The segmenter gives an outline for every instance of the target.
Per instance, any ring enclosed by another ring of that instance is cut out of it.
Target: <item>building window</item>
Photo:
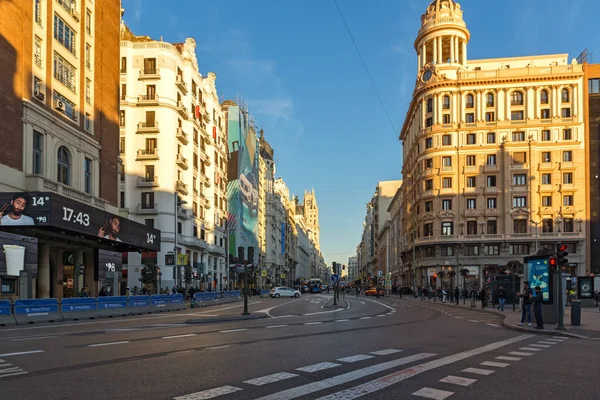
[[[549,119],[551,118],[550,113],[550,109],[541,109],[541,119]]]
[[[429,258],[435,257],[435,247],[433,246],[429,246],[424,249],[425,250],[424,254],[425,253],[424,257]]]
[[[520,142],[525,141],[525,132],[519,131],[521,132],[513,132],[512,135],[512,141],[516,142]]]
[[[497,198],[487,198],[487,208],[490,209],[496,209],[497,207]]]
[[[55,103],[55,108],[57,108],[58,104],[56,104],[62,102],[62,104],[64,108],[64,112],[68,117],[74,121],[76,121],[77,117],[76,118],[75,104],[71,102],[71,101],[67,99],[59,93],[55,91],[54,90],[53,95]]]
[[[441,225],[442,231],[442,235],[447,236],[453,235],[453,222],[442,222]]]
[[[35,21],[41,28],[42,26],[42,0],[35,0],[34,7],[34,15]]]
[[[86,157],[84,161],[84,189],[86,193],[91,194],[92,194],[93,183],[92,178],[92,173],[93,167],[92,160]]]
[[[471,221],[467,221],[467,235],[476,235],[477,233],[477,221],[469,220]]]
[[[34,61],[37,67],[42,67],[42,39],[40,38],[36,35],[35,37],[35,41],[34,45],[35,47],[34,52]]]
[[[86,103],[90,104],[91,106],[91,80],[88,78],[86,78],[85,91],[85,95]]]
[[[32,169],[32,173],[38,175],[43,175],[43,152],[44,140],[43,136],[40,132],[33,130],[33,155],[32,162],[33,160]]]
[[[454,247],[452,246],[441,246],[441,256],[453,256],[454,254],[453,249],[454,251]]]
[[[433,98],[432,100],[431,98],[427,100],[427,113],[432,113],[433,111]]]
[[[450,177],[445,177],[443,178],[442,179],[442,188],[447,188],[445,189],[452,188],[452,178]]]
[[[571,172],[567,172],[569,173],[563,173],[563,184],[572,184],[573,182],[573,173]]]
[[[572,131],[569,127],[569,129],[564,129],[563,132],[563,140],[572,140]]]
[[[522,110],[519,110],[515,111],[511,111],[511,120],[514,121],[519,121],[524,120],[524,113]]]
[[[121,57],[121,63],[120,72],[122,73],[126,73],[127,71],[127,61],[126,57]]]
[[[145,226],[150,228],[154,228],[154,219],[144,219],[144,224]]]
[[[523,208],[527,207],[527,197],[525,196],[518,196],[513,198],[513,207],[516,208]]]
[[[598,78],[588,79],[588,90],[590,94],[593,93],[600,93],[600,79]]]
[[[573,195],[564,195],[563,198],[563,206],[573,206],[574,204]]]
[[[443,156],[442,159],[442,166],[445,167],[452,167],[452,157],[450,156]]]
[[[445,146],[451,146],[452,144],[452,136],[447,134],[443,135],[442,136],[442,145]]]
[[[433,124],[433,119],[432,117],[428,117],[426,120],[426,127],[431,127]]]
[[[155,204],[154,199],[154,192],[142,192],[141,195],[142,209],[152,209],[156,206],[153,205]]]
[[[76,68],[57,53],[54,53],[54,78],[60,82],[76,94]]]
[[[474,97],[472,94],[468,94],[465,98],[465,108],[469,109],[470,108],[474,108]]]
[[[468,177],[467,178],[467,187],[474,188],[476,187],[477,176],[470,176]]]
[[[425,163],[425,169],[429,169],[433,168],[433,159],[431,158],[429,158],[424,161]]]
[[[517,174],[513,175],[513,185],[516,186],[525,186],[527,183],[527,175],[525,174]]]
[[[470,199],[467,199],[467,209],[476,209],[476,199],[472,198],[468,198]]]
[[[433,146],[433,139],[430,137],[425,139],[425,149],[431,149]]]
[[[42,87],[42,83],[41,79],[36,76],[34,76],[34,88],[33,86],[34,92],[34,96],[39,99],[41,99],[41,96],[43,96]]]
[[[431,201],[427,201],[424,203],[425,207],[425,212],[429,212],[433,211],[433,202]]]
[[[445,109],[450,109],[450,100],[449,96],[445,95],[442,100],[442,108]]]
[[[510,245],[510,253],[513,255],[525,255],[529,254],[529,245],[527,244],[518,244],[514,245]]]
[[[60,43],[68,50],[74,55],[76,55],[76,51],[75,34],[74,30],[63,20],[59,16],[55,14],[54,17],[54,38]]]
[[[466,161],[466,165],[469,166],[475,166],[476,164],[476,156],[474,155],[467,155],[465,159]]]
[[[433,236],[433,223],[427,223],[423,225],[423,236],[428,237]]]
[[[485,121],[488,122],[494,122],[495,120],[495,112],[486,112],[485,115]]]
[[[500,253],[499,249],[499,245],[485,245],[484,247],[485,255],[499,255]]]
[[[561,92],[561,102],[564,103],[569,103],[570,101],[570,94],[568,89],[564,88]]]
[[[468,123],[474,123],[475,121],[474,113],[467,113],[465,116],[465,122]]]
[[[523,164],[527,162],[527,153],[525,152],[515,152],[513,153],[512,154],[513,164]]]
[[[542,162],[547,163],[551,162],[551,152],[542,152]]]
[[[125,149],[126,139],[123,135],[121,138],[120,136],[119,149],[120,153],[123,154],[125,153]]]
[[[563,231],[566,232],[574,232],[574,222],[572,218],[565,218],[563,221]]]
[[[429,179],[425,181],[425,191],[428,191],[433,189],[433,180],[431,179]]]
[[[442,210],[446,211],[448,210],[452,210],[452,200],[450,199],[443,199],[442,202]]]
[[[523,105],[523,93],[519,91],[513,91],[510,96],[511,100],[511,105]]]
[[[487,177],[487,187],[496,187],[496,177],[495,175],[491,175]]]
[[[515,219],[517,220],[513,220],[513,233],[527,233],[527,220],[525,219]]]
[[[442,119],[443,117],[443,124],[449,124],[451,123],[451,119],[450,114],[443,114]]]
[[[87,69],[90,70],[91,70],[91,64],[92,66],[91,57],[91,53],[92,53],[91,49],[91,45],[88,43],[86,43],[85,52],[85,64]]]
[[[91,121],[91,116],[90,114],[86,112],[84,116],[84,128],[86,131],[91,133],[92,132]]]
[[[551,207],[552,205],[552,196],[543,196],[542,199],[542,206],[545,207]]]
[[[85,28],[87,34],[90,35],[92,34],[92,28],[91,30],[92,20],[92,14],[90,10],[88,9],[86,9],[86,13]]]
[[[570,118],[571,116],[571,109],[569,108],[562,108],[561,111],[561,117],[564,118]]]
[[[464,247],[464,252],[465,256],[475,256],[479,255],[479,246],[477,245],[468,245]]]
[[[492,93],[487,93],[486,96],[486,107],[494,107],[494,94]]]
[[[550,141],[551,139],[551,131],[549,130],[543,130],[542,133],[542,141]]]
[[[69,185],[71,184],[71,155],[69,151],[65,146],[61,146],[58,150],[57,155],[57,181],[62,184]]]
[[[487,142],[488,144],[492,144],[496,143],[496,139],[495,132],[488,132],[487,135]]]
[[[545,89],[540,92],[540,103],[543,104],[548,104],[549,102],[549,98],[547,90],[546,91]]]
[[[563,151],[563,162],[572,162],[573,160],[572,151]]]
[[[124,128],[126,120],[125,115],[126,117],[125,110],[120,110],[119,121],[119,126]]]
[[[551,219],[546,219],[542,220],[542,232],[545,233],[552,233],[553,231],[553,220]]]
[[[488,220],[486,226],[487,224],[487,234],[497,234],[497,221],[495,220]]]
[[[551,178],[552,174],[548,173],[544,173],[543,175],[542,173],[542,184],[546,185],[550,185],[551,183]]]

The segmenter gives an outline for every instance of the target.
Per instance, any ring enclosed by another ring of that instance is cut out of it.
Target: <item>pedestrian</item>
[[[459,303],[460,291],[458,287],[457,285],[454,291],[454,293],[456,300],[456,304],[458,305]]]
[[[523,284],[523,292],[518,294],[518,297],[523,298],[521,322],[517,325],[523,326],[525,322],[525,319],[527,319],[528,326],[531,327],[532,326],[531,321],[532,320],[531,315],[531,307],[533,295],[531,288],[529,286],[529,282],[525,281]]]
[[[482,288],[480,292],[480,298],[482,306],[482,309],[485,309],[487,305],[487,293],[485,289],[486,288]]]
[[[497,292],[497,296],[499,301],[498,310],[503,311],[504,311],[505,297],[506,299],[506,293],[503,287],[501,286],[500,286]]]
[[[475,287],[472,287],[470,295],[471,295],[471,307],[473,308],[477,307],[476,306],[477,295],[478,293]]]
[[[535,319],[536,319],[536,325],[535,329],[543,329],[542,305],[543,297],[543,295],[540,286],[536,286],[535,289],[535,296],[533,299]]]

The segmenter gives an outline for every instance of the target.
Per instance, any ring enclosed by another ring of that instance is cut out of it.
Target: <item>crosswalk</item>
[[[0,379],[5,378],[12,376],[21,375],[27,374],[28,372],[18,367],[13,366],[13,364],[9,363],[6,361],[2,359],[0,359]]]
[[[410,354],[410,349],[384,348],[357,354],[342,355],[338,358],[322,361],[315,364],[290,366],[288,371],[279,371],[266,375],[244,380],[237,384],[230,382],[226,385],[177,396],[173,400],[195,400],[219,398],[251,398],[261,400],[290,400],[300,398],[312,398],[322,400],[345,400],[359,398],[374,393],[423,373],[459,362],[469,364],[453,370],[452,373],[411,393],[411,397],[417,399],[421,398],[441,400],[454,396],[460,398],[465,395],[463,391],[509,366],[513,366],[525,359],[536,356],[539,351],[546,351],[569,339],[565,337],[557,337],[541,340],[538,335],[524,334],[473,349],[445,356],[440,358],[437,353],[421,352]],[[353,386],[352,382],[361,380],[360,384]],[[326,395],[318,393],[322,391],[329,391]],[[370,382],[364,380],[372,376]],[[548,347],[535,347],[536,344]]]

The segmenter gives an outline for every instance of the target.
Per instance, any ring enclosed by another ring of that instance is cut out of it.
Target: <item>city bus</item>
[[[304,284],[309,287],[307,288],[309,289],[309,293],[321,293],[321,288],[322,286],[321,279],[315,278],[311,278]]]

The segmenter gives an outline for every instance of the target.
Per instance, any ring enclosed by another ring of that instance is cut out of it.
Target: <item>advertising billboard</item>
[[[527,265],[528,277],[530,287],[533,291],[537,285],[541,288],[544,303],[552,303],[553,300],[551,294],[551,273],[549,269],[549,258],[533,258],[529,257],[525,261]]]
[[[52,227],[122,243],[160,252],[160,231],[124,218],[50,192],[24,192],[22,193],[0,193],[0,228],[22,227],[27,226]]]
[[[258,140],[254,131],[249,125],[247,114],[237,106],[230,106],[228,114],[228,145],[229,149],[228,172],[228,184],[227,188],[228,204],[229,254],[237,254],[238,246],[258,248],[257,228],[258,222],[258,161],[259,151]],[[258,260],[249,260],[254,263]]]

